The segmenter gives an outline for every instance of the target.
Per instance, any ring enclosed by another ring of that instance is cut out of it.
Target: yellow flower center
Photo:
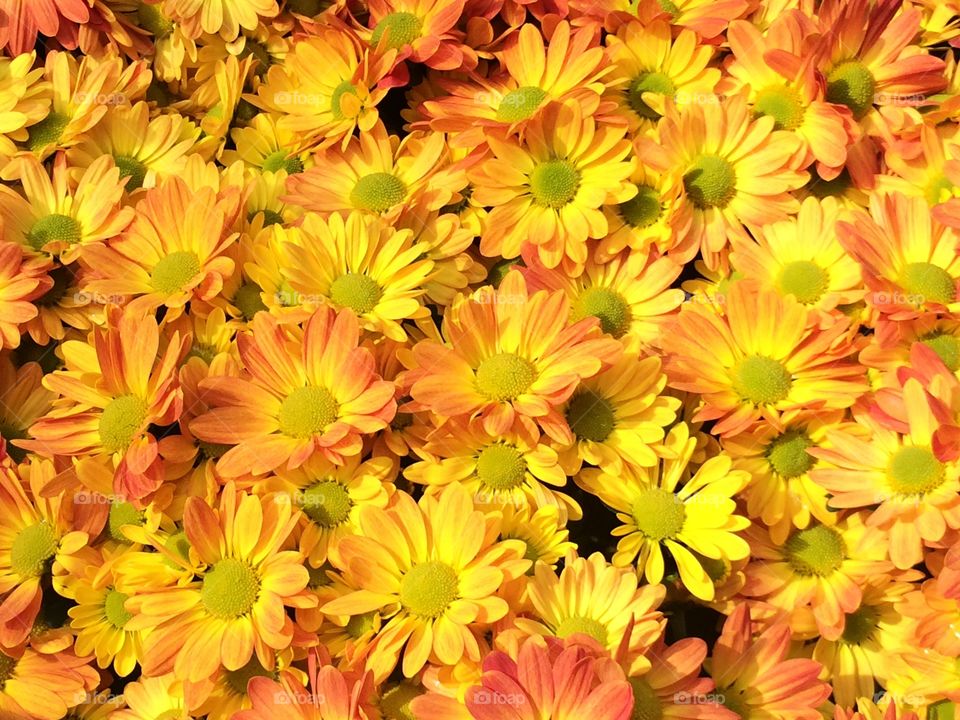
[[[500,101],[496,114],[496,119],[505,122],[515,122],[529,118],[533,115],[547,96],[546,92],[537,86],[526,86],[509,91]]]
[[[701,155],[694,162],[683,177],[684,186],[687,194],[696,207],[703,209],[714,207],[724,208],[736,194],[736,175],[732,164],[719,156],[711,155]]]
[[[663,213],[663,208],[660,201],[660,195],[656,188],[648,185],[639,185],[637,195],[618,206],[618,212],[625,222],[632,227],[639,229],[650,227],[659,220]]]
[[[565,414],[566,419],[573,433],[581,440],[600,442],[605,441],[613,431],[616,425],[616,420],[612,405],[608,400],[591,389],[584,387],[577,391],[569,401]]]
[[[627,91],[628,104],[640,116],[649,119],[656,119],[660,117],[659,113],[644,102],[642,97],[644,93],[655,93],[666,96],[672,96],[676,91],[676,87],[670,77],[661,72],[644,72],[634,78]]]
[[[844,644],[860,645],[869,640],[876,629],[879,613],[872,606],[862,606],[856,611],[845,616],[845,625],[841,640]]]
[[[778,130],[794,130],[802,124],[804,118],[805,110],[800,95],[792,88],[781,86],[764,89],[758,93],[755,104],[755,112],[773,117],[775,121],[774,128]]]
[[[256,602],[260,589],[260,579],[251,565],[243,561],[232,558],[224,558],[216,563],[204,576],[201,591],[201,601],[208,613],[220,619],[234,619],[249,613]]]
[[[337,418],[338,407],[334,397],[329,391],[321,387],[308,386],[295,389],[281,404],[278,418],[280,430],[283,434],[293,437],[303,439],[321,432]]]
[[[189,551],[191,546],[185,532],[181,530],[169,536],[164,543],[165,549],[186,561],[189,559]],[[178,570],[181,567],[176,562],[166,557],[165,562],[167,566]]]
[[[908,446],[901,448],[891,457],[887,472],[889,485],[897,493],[904,496],[923,495],[934,490],[942,485],[945,479],[945,465],[937,459],[931,450],[926,448]]]
[[[81,240],[82,228],[78,221],[69,216],[61,214],[50,214],[37,221],[26,235],[27,242],[34,250],[39,251],[50,242],[61,242],[71,244]]]
[[[783,294],[793,294],[799,303],[812,304],[817,302],[826,290],[829,284],[829,276],[825,270],[812,261],[801,260],[788,263],[782,268],[777,283],[780,290]]]
[[[777,474],[786,479],[798,477],[808,472],[816,464],[816,459],[806,451],[815,445],[805,432],[798,430],[791,430],[774,439],[767,448],[766,454],[768,462]]]
[[[110,507],[107,526],[108,533],[113,540],[125,544],[132,544],[130,540],[123,534],[122,528],[128,525],[134,525],[138,526],[143,525],[145,518],[145,514],[129,502],[113,502]]]
[[[58,539],[53,527],[48,522],[44,521],[25,528],[18,533],[11,546],[10,559],[11,567],[14,572],[23,578],[38,577],[42,575],[47,571],[56,552]]]
[[[555,631],[555,635],[560,638],[564,639],[576,633],[588,635],[604,646],[607,644],[608,636],[608,631],[604,624],[592,618],[578,615],[566,618],[558,625]]]
[[[742,398],[756,404],[766,404],[779,402],[787,397],[792,385],[792,379],[788,370],[778,361],[765,356],[753,355],[743,359],[733,368],[733,388]]]
[[[277,150],[264,158],[262,168],[265,172],[277,172],[282,170],[291,175],[303,172],[304,168],[302,160],[298,157],[294,155],[288,155],[286,151],[282,150]]]
[[[341,102],[345,94],[350,94],[356,96],[358,95],[358,91],[355,85],[348,80],[344,80],[335,87],[331,97],[331,113],[335,120],[343,120],[347,117],[343,110]]]
[[[572,310],[572,319],[577,320],[591,316],[599,319],[602,330],[618,338],[622,337],[628,330],[632,320],[630,307],[625,298],[615,290],[605,287],[589,287],[582,292],[574,303]]]
[[[665,539],[674,538],[682,530],[686,517],[686,511],[684,505],[676,495],[661,488],[651,488],[641,491],[637,496],[632,507],[632,514],[637,528],[645,537],[658,542]]]
[[[323,480],[312,485],[303,492],[300,502],[300,506],[309,518],[314,522],[324,528],[333,528],[343,523],[349,516],[353,503],[346,488],[338,482],[330,480]]]
[[[133,618],[133,614],[129,612],[125,609],[125,603],[130,596],[111,588],[106,592],[104,603],[104,614],[108,622],[116,629],[121,629]]]
[[[847,106],[858,119],[864,115],[874,102],[876,83],[874,76],[864,63],[852,59],[839,64],[831,70],[827,76],[826,101]]]
[[[192,251],[177,251],[160,259],[153,268],[150,278],[151,284],[156,291],[167,294],[179,292],[194,278],[201,272],[201,266],[198,256]]]
[[[492,400],[499,401],[512,400],[525,392],[535,380],[537,374],[534,365],[524,358],[512,353],[499,353],[483,360],[476,371],[476,379],[479,392]]]
[[[556,209],[563,207],[572,201],[576,195],[580,184],[580,174],[572,162],[565,160],[557,159],[538,163],[530,175],[530,191],[536,204]]]
[[[410,707],[411,702],[422,694],[423,690],[419,687],[406,682],[402,682],[390,688],[383,693],[379,703],[380,709],[384,720],[418,720]]]
[[[134,156],[124,155],[115,155],[114,160],[117,167],[120,171],[120,178],[130,178],[127,183],[125,189],[129,192],[141,188],[142,186],[148,169],[146,165]]]
[[[656,693],[648,682],[638,677],[628,678],[633,691],[634,705],[630,720],[662,720],[664,715],[662,703]]]
[[[918,297],[916,304],[932,302],[948,305],[956,300],[956,282],[946,270],[936,265],[926,262],[909,263],[904,267],[900,277],[900,283],[907,293]]]
[[[68,115],[53,112],[43,120],[29,128],[27,145],[31,152],[36,152],[42,150],[48,146],[58,142],[71,119]]]
[[[268,310],[267,306],[263,302],[261,295],[262,289],[251,281],[240,286],[234,296],[232,302],[238,309],[246,320],[251,320],[257,312]]]
[[[231,690],[237,695],[243,696],[247,694],[248,685],[250,680],[256,677],[266,677],[270,678],[275,675],[264,668],[255,655],[244,666],[236,670],[227,670],[224,672],[226,683]]]
[[[160,10],[158,5],[149,4],[145,2],[140,2],[138,9],[138,16],[139,26],[153,34],[158,39],[164,37],[170,33],[174,27],[174,23],[163,15]]]
[[[383,172],[376,172],[364,176],[359,179],[351,192],[350,199],[355,208],[381,213],[401,202],[406,194],[406,187],[400,179],[391,173]]]
[[[458,596],[458,577],[454,568],[440,561],[431,561],[419,564],[411,568],[402,578],[400,590],[400,601],[404,608],[412,614],[425,618],[438,618]]]
[[[382,297],[383,293],[378,283],[367,275],[351,272],[340,276],[333,281],[330,288],[330,295],[333,302],[342,307],[348,307],[359,315],[372,312]]]
[[[523,455],[515,446],[504,443],[497,443],[486,447],[479,453],[476,464],[476,470],[477,476],[484,485],[495,490],[509,490],[519,486],[525,481],[527,465]]]
[[[359,639],[365,634],[372,631],[375,627],[376,612],[370,612],[357,615],[351,617],[344,629],[348,636],[354,639]]]
[[[845,547],[841,535],[834,529],[821,525],[794,532],[783,546],[786,558],[795,573],[804,576],[817,576],[824,577],[831,574],[841,566],[845,556]]]
[[[931,348],[939,357],[948,369],[955,372],[960,368],[960,341],[956,336],[949,334],[940,332],[936,332],[922,337],[919,341]]]
[[[134,439],[142,430],[148,414],[148,407],[145,401],[131,394],[118,397],[112,400],[103,410],[98,426],[100,439],[103,446],[110,453],[122,452],[126,450]]]
[[[386,44],[388,49],[399,49],[413,42],[420,37],[422,29],[422,22],[418,16],[408,12],[395,12],[387,15],[378,23],[373,32],[371,39],[371,46],[377,46],[382,36],[386,35]]]

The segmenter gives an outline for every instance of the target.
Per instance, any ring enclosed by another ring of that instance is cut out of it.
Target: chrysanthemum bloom
[[[864,281],[868,289],[867,302],[894,320],[907,320],[929,312],[957,312],[960,308],[957,295],[957,283],[960,278],[960,258],[955,252],[960,236],[954,229],[946,227],[931,217],[930,207],[923,198],[906,196],[899,193],[871,194],[869,215],[863,211],[853,211],[849,221],[843,219],[837,223],[837,233],[843,247],[862,267]]]
[[[616,35],[608,36],[607,43],[614,70],[608,81],[617,83],[616,94],[618,102],[631,122],[632,129],[636,129],[660,118],[663,107],[663,96],[674,98],[678,103],[699,102],[706,97],[711,97],[721,74],[719,69],[708,66],[714,53],[713,45],[699,43],[696,33],[683,29],[673,38],[670,23],[664,20],[657,20],[648,25],[632,21],[620,27]]]
[[[372,30],[368,40],[371,47],[382,53],[388,50],[397,50],[396,63],[408,59],[416,63],[423,63],[436,70],[470,70],[477,66],[477,55],[470,46],[465,43],[466,37],[456,26],[464,12],[465,0],[372,0],[369,4],[369,24]]]
[[[960,528],[960,467],[957,460],[939,456],[934,451],[934,440],[940,424],[919,380],[910,377],[903,386],[902,401],[907,413],[906,426],[899,433],[862,412],[856,416],[856,421],[866,429],[866,434],[842,430],[827,431],[829,446],[809,450],[817,457],[830,463],[830,467],[813,468],[810,478],[831,492],[830,506],[837,508],[863,508],[877,506],[870,514],[867,523],[890,533],[890,558],[899,569],[908,569],[922,560],[924,543],[938,544],[950,529]]]
[[[41,494],[56,472],[51,462],[32,458],[23,479],[9,467],[0,468],[0,506],[3,510],[0,531],[0,594],[4,595],[0,607],[0,644],[6,648],[14,648],[26,639],[40,610],[43,597],[42,585],[52,577],[57,588],[62,590],[62,578],[68,571],[82,569],[84,561],[79,555],[88,542],[88,534],[75,529],[68,496],[60,493],[48,498]]]
[[[693,31],[705,39],[712,39],[724,32],[730,21],[743,15],[751,6],[748,0],[672,0],[668,5],[660,0],[608,0],[599,1],[572,0],[570,8],[603,24],[610,23],[616,25],[634,20],[638,15],[643,25],[648,25],[657,20],[667,19],[673,24]]]
[[[325,219],[315,213],[308,213],[298,228],[287,231],[296,238],[282,246],[287,254],[281,261],[281,269],[292,289],[317,303],[325,302],[337,308],[348,308],[356,314],[363,328],[403,343],[407,336],[400,322],[428,317],[429,313],[421,298],[426,291],[426,282],[433,270],[433,262],[424,257],[426,247],[414,241],[412,231],[396,229],[376,216],[354,210],[346,218],[336,213]]]
[[[42,386],[43,370],[37,362],[26,362],[16,366],[10,357],[3,357],[0,361],[0,436],[4,441],[6,453],[18,463],[23,461],[26,454],[24,450],[13,445],[14,441],[28,438],[28,428],[39,418],[50,410],[55,394]]]
[[[345,458],[343,465],[335,465],[321,455],[313,455],[307,462],[293,470],[277,470],[276,475],[266,479],[259,488],[267,492],[276,492],[277,502],[288,502],[301,509],[303,529],[299,541],[299,547],[313,567],[320,567],[327,559],[328,553],[335,552],[341,538],[355,532],[358,525],[360,509],[368,505],[384,508],[394,491],[392,481],[396,474],[396,463],[389,457],[374,457],[362,462],[359,455]]]
[[[858,121],[868,115],[875,105],[910,106],[923,104],[924,97],[942,90],[946,84],[943,61],[912,44],[920,28],[920,11],[915,7],[903,7],[895,0],[874,3],[869,0],[832,1],[824,3],[817,16],[822,31],[816,52],[818,68],[826,78],[826,101],[848,107]]]
[[[429,492],[452,483],[459,483],[472,494],[475,504],[499,507],[504,505],[537,507],[560,504],[578,520],[580,516],[580,508],[572,499],[554,490],[566,485],[567,477],[559,464],[557,452],[537,436],[524,431],[519,427],[494,436],[487,434],[478,420],[467,423],[453,423],[440,428],[417,452],[424,459],[405,468],[403,473],[407,479],[427,486]]]
[[[328,614],[353,616],[380,610],[387,619],[378,637],[368,667],[388,671],[397,663],[399,648],[404,645],[402,668],[405,677],[412,677],[429,661],[451,665],[465,656],[475,660],[480,658],[476,633],[505,616],[508,610],[507,602],[493,594],[505,582],[519,577],[531,565],[524,557],[524,544],[516,540],[496,541],[496,531],[482,512],[475,510],[470,494],[457,484],[452,484],[437,497],[425,495],[418,504],[406,493],[398,493],[393,504],[386,511],[369,505],[360,510],[360,534],[341,539],[337,558],[331,558],[344,573],[347,582],[361,588],[324,605],[321,610]]]
[[[309,155],[301,150],[301,142],[291,130],[279,128],[277,116],[265,113],[257,113],[249,123],[241,127],[232,127],[230,135],[234,149],[225,149],[218,160],[229,169],[235,162],[242,162],[245,167],[263,173],[275,173],[281,170],[290,175],[302,172],[309,160]]]
[[[662,395],[666,382],[659,358],[653,356],[641,358],[631,351],[605,371],[581,383],[568,402],[563,412],[575,441],[561,452],[561,462],[567,475],[576,475],[584,462],[594,465],[614,474],[619,473],[624,465],[650,467],[657,464],[658,458],[655,447],[664,439],[666,427],[675,421],[681,400]]]
[[[8,173],[14,171],[22,184],[25,198],[6,186],[0,186],[0,214],[5,230],[5,239],[17,242],[29,253],[44,252],[57,255],[64,264],[73,263],[84,245],[113,238],[129,225],[135,214],[133,208],[119,206],[124,192],[120,171],[109,157],[100,157],[84,172],[75,188],[70,186],[65,156],[58,156],[51,176],[35,157],[25,154],[6,169]]]
[[[11,58],[0,57],[0,118],[3,124],[0,134],[0,169],[18,151],[13,142],[24,143],[28,138],[28,128],[44,119],[47,115],[51,100],[48,84],[42,80],[43,68],[35,67],[36,53],[31,51]]]
[[[167,178],[179,174],[184,168],[184,156],[195,148],[200,136],[200,128],[188,119],[175,114],[161,115],[151,118],[148,103],[140,102],[132,106],[114,108],[75,145],[67,150],[67,160],[74,174],[92,165],[103,155],[112,156],[122,178],[129,178],[124,189],[129,193],[142,187],[151,188]]]
[[[955,597],[945,594],[939,578],[932,578],[925,581],[915,590],[906,596],[904,604],[900,608],[904,615],[917,621],[914,628],[916,644],[922,648],[932,648],[941,654],[953,657],[960,656],[960,638],[955,629],[960,626],[960,601]]]
[[[957,125],[951,123],[936,127],[922,125],[919,129],[919,135],[916,139],[892,146],[883,154],[886,164],[894,174],[877,175],[877,188],[881,191],[896,191],[909,195],[922,197],[932,206],[948,203],[945,207],[956,203],[960,190],[958,186],[960,167],[960,141]]]
[[[242,378],[211,376],[199,384],[211,409],[190,423],[190,429],[201,441],[234,446],[219,459],[216,470],[227,478],[250,473],[261,475],[283,465],[292,470],[317,453],[338,464],[344,457],[360,453],[363,434],[382,430],[395,415],[394,383],[381,380],[375,371],[373,358],[368,349],[358,347],[359,329],[356,317],[349,309],[338,312],[327,306],[316,311],[308,320],[301,337],[287,333],[268,313],[258,313],[251,323],[252,333],[241,334],[236,341],[246,373]]]
[[[588,558],[580,557],[572,549],[564,559],[564,568],[558,576],[547,564],[538,563],[527,591],[534,610],[533,617],[517,617],[513,623],[522,634],[535,635],[565,639],[575,635],[586,635],[611,653],[619,647],[629,625],[631,632],[621,663],[632,675],[651,667],[646,653],[662,634],[666,621],[658,609],[665,596],[665,586],[654,584],[641,585],[634,570],[614,567],[597,551]]]
[[[779,431],[803,410],[829,410],[850,407],[867,388],[864,369],[851,357],[859,348],[849,332],[849,320],[838,317],[825,329],[812,322],[812,313],[792,297],[784,297],[775,291],[760,289],[745,280],[732,283],[725,297],[723,318],[705,304],[687,302],[661,342],[666,350],[665,369],[672,387],[702,395],[703,405],[694,415],[694,420],[717,420],[715,432],[726,438],[744,431],[762,417]]]
[[[503,72],[488,78],[477,78],[467,82],[440,81],[445,94],[424,103],[423,112],[430,120],[429,125],[434,131],[451,133],[451,145],[473,149],[480,145],[488,132],[504,134],[520,131],[552,102],[577,101],[588,115],[598,108],[601,94],[605,89],[604,78],[610,71],[604,64],[604,50],[595,44],[595,31],[591,26],[572,31],[569,22],[560,22],[554,27],[547,46],[541,31],[535,24],[523,24],[499,54]]]
[[[252,707],[233,716],[237,720],[356,720],[367,717],[373,689],[370,674],[365,674],[359,678],[352,675],[346,675],[331,665],[323,665],[315,674],[308,689],[291,673],[282,673],[277,680],[266,677],[253,677],[248,686]]]
[[[327,214],[338,213],[345,215],[354,210],[394,217],[404,205],[415,199],[425,203],[427,209],[437,209],[447,204],[457,189],[432,183],[433,176],[442,164],[446,152],[443,134],[414,132],[402,139],[389,133],[379,121],[370,130],[352,138],[344,148],[325,148],[314,155],[315,167],[288,178],[288,194],[284,199],[300,206],[305,210]]]
[[[91,3],[85,0],[0,0],[0,13],[5,19],[3,26],[0,30],[0,48],[7,48],[11,54],[15,56],[32,51],[38,40],[38,34],[50,38],[56,38],[63,45],[71,49],[77,45],[70,42],[71,36],[76,37],[75,25],[87,23],[90,19],[90,9]]]
[[[417,409],[428,409],[444,417],[464,420],[481,417],[484,430],[491,435],[504,434],[518,419],[532,435],[538,423],[553,438],[568,443],[571,431],[557,409],[568,400],[581,380],[592,376],[618,359],[623,348],[615,339],[601,336],[594,317],[569,323],[569,302],[562,292],[529,292],[521,273],[512,270],[495,290],[486,288],[449,311],[444,318],[442,330],[444,343],[426,339],[413,346],[412,361],[416,364],[405,379]]]
[[[99,674],[89,663],[89,658],[78,658],[71,649],[42,655],[29,647],[18,650],[15,656],[0,651],[0,711],[9,718],[23,718],[27,720],[58,720],[67,716],[70,709],[95,692],[101,681]]]
[[[825,444],[827,431],[834,429],[844,416],[843,411],[830,411],[801,416],[788,424],[782,431],[762,422],[742,433],[724,439],[722,445],[725,452],[732,457],[735,469],[749,471],[752,480],[743,493],[748,515],[752,518],[760,518],[769,529],[775,543],[782,544],[794,528],[804,529],[814,522],[830,525],[835,523],[838,514],[828,507],[829,495],[823,487],[812,481],[809,473],[819,462],[808,450]]]
[[[852,706],[858,696],[872,696],[876,680],[885,685],[891,670],[888,654],[890,649],[908,643],[912,629],[899,608],[902,598],[915,586],[908,582],[895,581],[888,574],[873,576],[862,584],[863,601],[857,609],[845,616],[843,633],[834,639],[818,638],[812,657],[824,666],[825,676],[831,679],[835,700],[839,706]]]
[[[636,194],[636,188],[626,181],[633,169],[633,158],[628,159],[631,147],[622,125],[598,124],[591,116],[584,116],[576,103],[552,104],[537,118],[527,125],[522,142],[517,136],[506,139],[488,138],[491,155],[468,172],[476,201],[492,207],[481,238],[480,250],[487,257],[516,258],[527,243],[533,245],[545,267],[555,268],[562,262],[573,271],[587,261],[587,239],[604,237],[608,228],[602,205],[627,201]]]
[[[849,515],[832,526],[813,524],[804,529],[793,531],[782,545],[775,544],[763,529],[753,528],[748,534],[753,560],[746,570],[747,583],[743,591],[746,596],[760,598],[790,617],[795,632],[810,634],[816,632],[832,641],[844,632],[846,617],[854,612],[862,602],[861,584],[873,575],[889,572],[894,568],[887,558],[887,533],[864,525],[866,513]]]
[[[709,458],[687,481],[688,466],[697,443],[684,422],[673,427],[664,442],[669,457],[652,468],[625,467],[615,475],[592,469],[582,471],[577,482],[616,511],[622,525],[613,531],[614,536],[622,536],[612,560],[618,566],[630,566],[636,559],[637,569],[652,583],[661,583],[664,573],[664,548],[673,556],[679,571],[681,580],[694,596],[708,601],[714,598],[714,585],[698,556],[727,562],[743,559],[749,555],[749,545],[735,533],[749,527],[749,520],[736,514],[736,502],[732,498],[746,486],[750,478],[746,472],[732,469],[730,456],[718,455]]]
[[[25,259],[22,246],[13,242],[0,242],[0,349],[15,348],[20,345],[21,335],[26,324],[37,316],[38,310],[34,302],[39,300],[52,285],[52,279],[44,272],[46,268],[44,263],[31,262]],[[0,231],[5,226],[0,217]]]
[[[776,119],[766,115],[754,119],[744,96],[738,95],[721,102],[706,102],[680,106],[668,102],[666,114],[658,124],[659,141],[649,138],[638,139],[640,156],[656,170],[682,178],[687,200],[677,211],[677,229],[683,235],[690,235],[701,250],[709,268],[722,266],[722,254],[731,236],[745,236],[744,223],[762,226],[781,220],[798,209],[797,200],[789,193],[805,184],[808,174],[795,169],[800,140],[789,131],[775,129]],[[663,148],[647,153],[647,146]]]
[[[172,674],[142,678],[125,686],[123,696],[127,707],[112,714],[110,720],[149,720],[160,717],[177,718],[184,720],[190,720],[183,698],[183,684]]]
[[[268,69],[264,84],[257,88],[257,96],[248,99],[276,116],[278,127],[299,137],[304,146],[327,145],[348,141],[356,128],[362,134],[370,131],[379,120],[377,106],[395,81],[389,76],[397,52],[392,50],[379,54],[363,46],[362,42],[344,27],[319,27],[319,37],[308,36],[295,43],[282,64],[273,65]]]
[[[262,18],[273,18],[280,12],[276,0],[207,0],[201,3],[194,0],[164,0],[162,10],[165,15],[177,21],[191,37],[198,38],[202,33],[217,34],[227,41],[235,40],[242,30],[254,30]]]
[[[547,505],[533,510],[527,505],[519,506],[507,505],[502,510],[501,539],[517,539],[523,541],[526,545],[525,557],[529,559],[536,565],[542,563],[552,568],[570,551],[575,549],[575,544],[569,540],[568,519],[562,507],[557,505]]]
[[[310,579],[299,552],[281,549],[298,521],[291,504],[276,501],[275,497],[261,498],[238,492],[232,482],[223,489],[218,510],[212,508],[199,498],[189,498],[184,514],[184,530],[191,547],[206,567],[193,582],[174,587],[143,590],[126,601],[124,608],[135,616],[125,626],[130,630],[153,629],[145,641],[143,661],[145,675],[174,671],[177,677],[195,682],[211,676],[221,664],[228,670],[239,670],[255,653],[262,663],[271,667],[273,651],[289,646],[293,633],[292,620],[286,616],[285,606],[309,601],[300,595]]]

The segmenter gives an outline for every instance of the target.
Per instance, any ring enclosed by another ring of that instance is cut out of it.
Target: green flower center
[[[349,516],[353,503],[346,488],[338,482],[330,480],[324,480],[310,486],[303,493],[299,504],[308,517],[314,522],[324,528],[334,528],[346,521]]]
[[[356,86],[348,80],[344,80],[336,86],[331,96],[331,113],[335,120],[342,120],[346,118],[341,106],[341,102],[344,95],[349,94],[357,96],[358,92]]]
[[[308,587],[315,590],[319,588],[328,586],[332,583],[327,571],[332,570],[329,564],[325,563],[320,567],[307,566],[309,578]]]
[[[534,200],[538,205],[555,209],[562,208],[574,199],[580,184],[580,173],[571,161],[557,159],[539,163],[533,170],[530,176],[530,190]]]
[[[736,193],[736,175],[732,164],[720,157],[713,155],[700,155],[683,177],[684,186],[688,195],[696,207],[703,209],[714,207],[725,207]]]
[[[28,129],[28,135],[27,146],[31,152],[38,152],[50,145],[58,142],[70,121],[70,116],[53,112],[43,120]]]
[[[841,566],[845,556],[845,547],[841,535],[834,529],[821,525],[816,526],[795,532],[787,541],[784,546],[785,555],[794,572],[799,575],[824,577],[831,574]]]
[[[829,276],[825,270],[812,261],[801,260],[788,263],[782,269],[778,279],[778,287],[783,294],[793,294],[799,303],[812,304],[817,302],[826,290],[829,284]]]
[[[949,334],[940,332],[936,332],[923,337],[919,341],[933,350],[939,357],[947,368],[955,373],[960,367],[960,341],[956,336]]]
[[[491,285],[495,288],[499,288],[502,281],[511,270],[523,266],[522,260],[518,257],[513,259],[503,259],[495,263],[488,272],[486,283]]]
[[[376,612],[370,612],[352,616],[344,628],[347,635],[354,639],[359,639],[365,634],[372,631],[375,627]]]
[[[103,446],[110,453],[124,452],[143,428],[148,414],[148,407],[145,401],[131,394],[118,397],[112,400],[103,410],[98,426],[100,439]]]
[[[608,632],[606,626],[597,620],[584,616],[576,615],[564,619],[557,627],[554,634],[559,638],[564,639],[576,633],[588,635],[594,639],[602,645],[606,646],[608,639]]]
[[[276,172],[282,170],[291,175],[303,172],[304,166],[302,160],[295,155],[288,155],[286,151],[282,150],[277,150],[264,158],[262,168],[265,172]]]
[[[244,561],[232,558],[226,558],[219,561],[204,575],[201,591],[201,600],[207,612],[220,619],[234,619],[249,613],[256,602],[260,589],[260,581],[253,567]]]
[[[943,700],[930,705],[927,711],[927,720],[956,720],[956,703],[949,700]],[[960,660],[956,663],[960,667]]]
[[[659,220],[663,213],[663,209],[657,189],[648,185],[639,185],[637,195],[618,206],[618,211],[623,220],[632,227],[640,229],[652,226]]]
[[[349,308],[359,315],[371,312],[379,302],[383,294],[382,290],[376,281],[364,274],[352,273],[347,273],[335,279],[331,285],[330,290],[331,299],[339,306]]]
[[[11,441],[21,439],[28,439],[28,434],[25,429],[21,428],[5,423],[0,423],[0,435],[7,443],[6,451],[16,463],[21,463],[26,457],[27,451],[11,444]]]
[[[876,81],[871,71],[861,62],[857,60],[849,60],[839,64],[831,70],[827,76],[826,101],[847,106],[853,113],[856,118],[862,117],[873,104],[876,86]]]
[[[138,9],[138,21],[139,26],[148,31],[157,38],[161,38],[172,32],[174,25],[173,21],[167,18],[161,13],[158,5],[148,4],[145,2],[140,2]]]
[[[129,502],[115,502],[111,504],[108,516],[107,530],[109,535],[113,540],[125,544],[132,544],[130,540],[123,534],[122,528],[129,525],[141,526],[145,520],[145,514]]]
[[[376,26],[371,37],[371,46],[377,46],[381,38],[386,34],[386,45],[388,49],[399,49],[412,43],[421,36],[422,22],[418,16],[408,12],[396,12],[386,15]]]
[[[251,320],[258,311],[266,311],[268,308],[263,302],[261,295],[262,290],[258,285],[249,282],[240,286],[234,296],[232,302],[238,309],[246,320]]]
[[[135,157],[126,155],[115,155],[114,160],[116,165],[119,169],[121,178],[130,178],[127,183],[125,189],[129,192],[141,188],[143,184],[148,168],[145,164]]]
[[[808,472],[816,464],[816,459],[807,452],[808,448],[815,447],[815,445],[806,433],[800,430],[791,430],[779,436],[768,446],[766,454],[768,462],[777,474],[786,479],[798,477]]]
[[[536,111],[547,96],[546,92],[539,87],[531,86],[525,86],[510,91],[504,95],[499,104],[496,114],[497,120],[505,122],[517,122],[531,117]]]
[[[574,434],[581,440],[597,442],[604,442],[613,431],[616,425],[616,420],[612,404],[605,398],[589,388],[583,387],[576,392],[568,403],[565,415],[567,421]]]
[[[486,447],[479,453],[476,464],[476,470],[477,476],[484,485],[495,490],[509,490],[519,486],[525,481],[527,465],[523,455],[516,447],[503,443],[497,443]]]
[[[908,446],[901,448],[891,457],[887,471],[889,486],[898,494],[907,496],[922,495],[938,488],[945,481],[945,465],[937,459],[930,449],[919,447]]]
[[[806,186],[807,191],[812,195],[820,199],[827,197],[837,197],[841,196],[852,187],[852,181],[846,169],[845,169],[832,180],[825,180],[819,177],[814,168],[811,179]]]
[[[125,609],[125,603],[129,596],[114,589],[109,589],[106,594],[104,602],[104,614],[108,622],[116,629],[121,629],[133,618],[133,614],[129,612]]]
[[[438,618],[458,596],[459,586],[457,573],[451,566],[439,561],[430,561],[413,566],[402,578],[400,590],[400,602],[407,611],[417,616],[425,618]]]
[[[847,644],[860,645],[870,639],[877,626],[879,614],[872,606],[862,606],[856,611],[845,616],[845,625],[841,641]]]
[[[578,320],[590,316],[598,318],[603,331],[612,335],[616,338],[622,337],[628,330],[632,320],[630,307],[625,298],[619,293],[607,287],[588,287],[580,294],[573,306],[573,319]]]
[[[160,259],[153,268],[150,278],[152,287],[159,293],[170,294],[183,290],[186,285],[200,273],[201,265],[198,257],[193,251],[177,251]]]
[[[476,374],[477,385],[479,392],[491,400],[500,401],[512,400],[525,392],[535,380],[537,375],[534,365],[527,360],[512,353],[499,353],[483,360],[477,369]]]
[[[15,573],[24,578],[38,577],[44,574],[49,567],[57,549],[58,539],[53,527],[48,522],[44,521],[25,528],[18,533],[12,544],[10,557],[11,567]]]
[[[281,404],[278,418],[280,430],[283,434],[293,437],[303,439],[321,432],[337,418],[338,406],[332,394],[325,388],[310,386],[295,389]]]
[[[630,720],[662,720],[664,715],[662,703],[650,684],[640,677],[628,678],[633,691],[634,705]]]
[[[672,16],[676,17],[680,12],[678,6],[671,0],[658,0],[658,3],[662,10],[668,13]]]
[[[255,655],[242,667],[236,670],[227,670],[224,672],[226,683],[231,690],[237,695],[246,696],[248,685],[250,680],[256,677],[265,677],[272,678],[274,674],[264,668]]]
[[[186,561],[189,559],[189,551],[191,546],[185,532],[181,530],[169,536],[164,543],[165,549]],[[179,570],[181,566],[169,558],[165,558],[165,562],[168,567]]]
[[[802,124],[804,118],[805,110],[799,94],[790,87],[772,87],[758,92],[755,104],[755,112],[773,117],[775,121],[774,128],[778,130],[794,130]]]
[[[945,305],[952,303],[956,298],[956,282],[945,269],[927,262],[908,263],[903,269],[900,279],[900,284],[911,295],[919,296],[916,304],[933,302]]]
[[[234,446],[228,444],[214,443],[199,440],[197,444],[200,451],[205,459],[218,459],[223,456],[229,450]]]
[[[7,681],[13,677],[18,663],[17,659],[11,657],[0,651],[0,689],[2,689]]]
[[[82,231],[80,223],[72,217],[61,214],[51,214],[37,221],[26,235],[27,242],[35,251],[41,251],[48,243],[59,242],[70,244],[76,243],[81,239]]]
[[[632,514],[638,530],[646,537],[657,542],[666,539],[675,537],[682,529],[686,518],[686,513],[684,505],[676,495],[661,488],[651,488],[641,491],[637,496],[632,507]]]
[[[412,701],[424,693],[420,687],[406,682],[402,682],[385,691],[380,699],[379,706],[384,720],[419,720],[414,714],[410,706]]]
[[[654,93],[666,96],[672,96],[676,91],[676,87],[672,80],[665,74],[660,72],[644,72],[637,76],[631,83],[627,91],[627,101],[631,108],[641,117],[654,120],[660,117],[659,113],[650,107],[643,99],[643,93]]]
[[[248,219],[251,223],[257,215],[262,213],[263,217],[263,227],[269,227],[273,225],[282,225],[285,221],[281,213],[275,210],[267,208],[251,212],[248,216]]]
[[[401,202],[406,194],[406,188],[403,182],[393,174],[385,172],[376,172],[364,176],[359,179],[353,189],[350,196],[351,203],[357,208],[379,213],[383,212]]]
[[[733,388],[742,398],[756,404],[769,404],[778,402],[786,398],[792,386],[792,381],[790,373],[779,361],[763,356],[753,355],[743,359],[733,368]]]

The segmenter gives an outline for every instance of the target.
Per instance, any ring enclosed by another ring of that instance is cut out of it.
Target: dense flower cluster
[[[953,720],[960,697],[960,52],[960,1],[934,0],[0,0],[0,719],[30,720]]]

